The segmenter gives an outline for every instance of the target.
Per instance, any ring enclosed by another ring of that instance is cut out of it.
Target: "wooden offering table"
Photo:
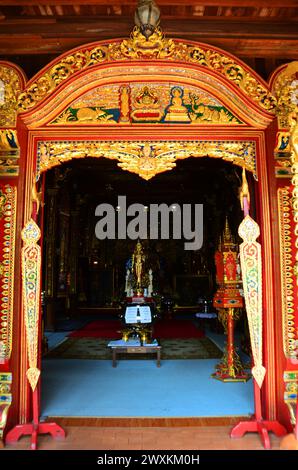
[[[151,343],[145,343],[141,346],[140,341],[136,340],[129,340],[126,342],[123,340],[118,340],[116,341],[111,341],[108,345],[112,351],[112,366],[116,368],[117,362],[117,354],[152,354],[157,353],[157,367],[160,367],[161,353],[161,347],[156,340]]]

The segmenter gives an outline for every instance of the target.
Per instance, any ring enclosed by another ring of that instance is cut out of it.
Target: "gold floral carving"
[[[39,143],[38,150],[37,176],[48,169],[73,159],[86,157],[105,158],[117,160],[120,167],[125,170],[134,173],[147,180],[162,172],[170,170],[176,166],[176,161],[190,157],[204,157],[219,158],[245,168],[256,176],[256,151],[254,142],[244,141],[181,141],[151,142],[103,141],[47,141]]]
[[[281,72],[275,81],[273,91],[276,97],[277,101],[276,113],[278,117],[279,124],[279,128],[288,130],[291,126],[290,117],[293,112],[295,112],[298,102],[298,80],[296,79],[296,75],[298,72],[298,61],[295,61],[288,64],[286,68]]]
[[[137,174],[142,178],[146,180],[150,179],[154,176],[160,173],[170,170],[176,166],[175,160],[175,156],[156,156],[155,150],[149,143],[145,143],[139,150],[138,154],[135,156],[127,155],[123,155],[118,165],[120,167],[124,170]]]
[[[77,72],[98,64],[119,61],[132,60],[159,60],[176,61],[196,64],[212,71],[223,77],[240,89],[246,95],[255,102],[264,110],[274,114],[276,99],[262,82],[257,80],[244,66],[239,64],[232,58],[219,51],[211,49],[203,45],[198,46],[170,39],[166,39],[160,29],[156,29],[152,35],[147,39],[141,34],[140,30],[136,27],[129,38],[122,41],[116,41],[91,48],[90,46],[65,57],[50,68],[34,82],[30,84],[23,93],[19,96],[18,105],[20,113],[29,110],[46,97],[58,86]]]
[[[280,245],[280,264],[281,274],[282,296],[282,311],[283,319],[282,323],[283,333],[283,347],[285,356],[290,359],[296,357],[296,340],[298,339],[295,334],[294,309],[294,275],[292,261],[292,248],[291,225],[291,194],[290,187],[278,188],[278,211],[279,223]]]
[[[75,73],[80,71],[90,66],[104,62],[107,60],[107,45],[96,47],[89,49],[83,49],[63,58],[62,60],[54,65],[46,72],[38,78],[36,82],[29,84],[28,88],[19,96],[18,105],[20,112],[29,109],[48,95],[61,83],[70,77]]]
[[[291,119],[290,142],[292,152],[291,155],[291,161],[292,165],[291,170],[293,175],[291,181],[293,186],[292,193],[292,199],[293,215],[295,227],[294,229],[295,239],[295,260],[294,273],[296,277],[298,286],[298,106],[296,105],[295,111],[297,112],[292,113]]]
[[[3,213],[2,212],[3,219],[0,220],[0,228],[3,235],[2,239],[1,254],[1,264],[0,295],[0,363],[8,361],[11,355],[12,347],[12,334],[13,312],[14,279],[15,257],[15,242],[16,220],[17,188],[7,184],[2,186],[0,198],[4,200]]]
[[[16,119],[18,107],[18,97],[21,91],[22,87],[19,75],[17,73],[13,68],[6,65],[0,64],[0,82],[2,82],[4,86],[4,96],[3,103],[0,104],[0,127],[14,127],[16,124]]]
[[[152,35],[147,39],[141,32],[137,25],[132,32],[129,39],[124,39],[120,45],[121,56],[131,59],[142,59],[146,58],[150,59],[154,58],[161,59],[169,59],[175,54],[176,46],[175,42],[171,39],[167,39],[160,28],[156,28]],[[117,45],[117,49],[113,50],[112,56],[116,55],[117,57],[119,45]]]
[[[277,111],[279,128],[285,133],[284,137],[288,139],[286,149],[290,157],[292,180],[291,179],[292,187],[284,188],[278,190],[279,201],[279,228],[280,234],[282,297],[283,327],[283,342],[284,352],[287,358],[293,361],[297,362],[297,313],[295,309],[295,295],[294,276],[296,279],[296,290],[298,285],[298,80],[296,79],[298,71],[298,61],[289,64],[279,75],[274,84],[274,90],[277,97]],[[286,388],[284,399],[289,409],[292,423],[296,423],[295,415],[297,398],[297,372],[285,371],[284,376]],[[295,261],[293,266],[291,230],[291,211],[292,211],[294,223],[294,257]]]

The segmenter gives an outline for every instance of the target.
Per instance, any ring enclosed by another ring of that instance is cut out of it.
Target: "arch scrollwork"
[[[37,179],[42,172],[73,159],[89,157],[111,159],[118,161],[118,166],[124,170],[134,173],[147,181],[156,175],[175,168],[177,160],[185,159],[189,157],[204,157],[219,158],[245,168],[254,174],[257,180],[256,165],[256,150],[254,141],[164,141],[160,142],[118,141],[45,141],[38,144]]]
[[[21,77],[19,72],[16,71],[14,67],[13,67],[8,64],[0,62],[0,127],[5,128],[11,127],[15,127],[16,123],[16,119],[18,110],[18,99],[23,87],[23,81]]]
[[[74,50],[71,54],[63,56],[53,65],[34,79],[20,95],[18,101],[19,112],[24,112],[31,109],[50,94],[63,82],[68,79],[74,74],[90,67],[104,63],[109,63],[129,61],[156,60],[178,61],[184,63],[191,63],[206,68],[222,77],[232,84],[258,105],[261,110],[274,114],[276,105],[276,99],[267,87],[265,82],[255,76],[244,64],[220,50],[213,48],[204,44],[197,45],[165,38],[161,30],[157,28],[147,40],[137,27],[132,32],[130,38],[121,41],[117,40],[109,43],[103,43],[96,45],[90,45],[81,49]]]

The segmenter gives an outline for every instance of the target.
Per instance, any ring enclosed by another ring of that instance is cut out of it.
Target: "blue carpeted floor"
[[[253,413],[253,394],[252,381],[245,383],[222,383],[211,378],[217,360],[170,360],[162,361],[161,367],[157,369],[155,360],[119,360],[116,368],[112,368],[111,361],[101,360],[66,360],[45,359],[43,363],[42,386],[42,416],[49,416],[142,417],[201,417],[247,415]]]

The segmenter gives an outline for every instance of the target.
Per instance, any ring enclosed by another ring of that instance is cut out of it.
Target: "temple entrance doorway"
[[[242,217],[238,194],[241,178],[241,169],[225,161],[206,158],[191,158],[178,162],[176,168],[146,181],[138,176],[120,169],[115,161],[87,158],[72,161],[45,172],[45,200],[43,220],[43,310],[44,336],[43,345],[42,416],[166,417],[197,416],[244,416],[253,412],[253,396],[251,383],[222,383],[210,377],[222,357],[226,338],[223,326],[212,303],[217,288],[215,255],[227,224],[232,237],[239,243],[237,230]],[[94,214],[99,204],[110,204],[119,213],[119,196],[126,197],[126,205],[140,203],[147,212],[153,204],[181,205],[203,204],[203,242],[200,249],[185,251],[185,239],[156,239],[144,238],[140,240],[144,255],[144,271],[152,273],[152,294],[156,315],[152,325],[154,338],[162,345],[161,367],[157,368],[154,356],[123,356],[119,360],[116,368],[112,368],[111,353],[108,347],[109,341],[121,339],[124,327],[122,316],[126,300],[126,277],[138,240],[124,239],[98,239],[95,228],[99,218]],[[236,324],[235,340],[239,349],[241,359],[250,368],[248,331],[244,312]],[[128,398],[138,389],[137,399],[132,401]],[[155,394],[149,393],[150,383],[154,383]],[[167,395],[168,386],[174,391]]]

